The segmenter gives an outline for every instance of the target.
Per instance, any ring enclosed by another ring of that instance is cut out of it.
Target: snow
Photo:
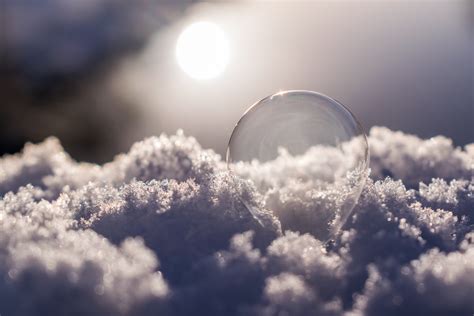
[[[315,209],[331,209],[343,192],[344,186],[332,188],[331,194],[309,195],[307,186],[289,186],[262,169],[263,180],[277,185],[265,197],[274,212],[262,208],[262,196],[243,181],[234,181],[221,158],[212,151],[202,149],[196,140],[179,132],[175,135],[149,138],[135,144],[129,151],[103,166],[75,162],[63,149],[57,139],[51,137],[40,144],[27,144],[22,153],[0,158],[0,315],[38,315],[67,314],[102,315],[350,315],[473,315],[474,308],[474,144],[455,149],[450,140],[441,136],[426,140],[377,126],[369,132],[371,174],[353,211],[335,242],[326,246],[310,228],[318,224],[318,218],[309,216],[303,221],[294,220],[290,214],[314,214]],[[258,221],[241,201],[247,201],[257,214]]]

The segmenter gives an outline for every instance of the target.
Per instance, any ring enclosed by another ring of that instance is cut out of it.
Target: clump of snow
[[[411,188],[417,188],[419,182],[429,183],[432,178],[440,178],[448,181],[456,179],[463,179],[472,180],[474,173],[474,144],[467,145],[464,150],[453,146],[452,140],[442,136],[433,137],[427,140],[424,140],[412,135],[405,134],[401,132],[393,132],[386,128],[382,127],[373,127],[370,132],[369,136],[372,176],[376,179],[381,179],[387,176],[403,180],[406,185]]]
[[[37,201],[35,196],[38,190],[30,185],[19,190],[17,194],[8,193],[0,203],[0,273],[2,277],[0,283],[1,313],[7,315],[51,315],[59,312],[67,314],[133,314],[135,309],[150,301],[162,302],[171,291],[158,268],[157,256],[145,246],[142,239],[129,237],[119,245],[114,245],[104,237],[91,230],[73,229],[74,224],[69,214],[58,205],[45,200]]]
[[[474,309],[474,263],[474,246],[471,235],[463,243],[459,250],[449,253],[442,253],[436,248],[428,251],[417,259],[401,267],[391,279],[384,277],[374,265],[369,266],[369,275],[362,293],[357,295],[354,306],[354,315],[405,315],[409,314],[440,315],[470,315]]]
[[[315,224],[317,219],[293,220],[290,215],[295,213],[316,214],[315,210],[332,209],[345,186],[334,187],[331,194],[316,194],[303,185],[291,186],[275,180],[267,199],[273,201],[274,213],[262,207],[261,195],[243,181],[234,181],[220,157],[210,150],[203,150],[195,139],[182,135],[153,137],[135,144],[130,151],[102,166],[75,162],[64,151],[56,139],[51,138],[38,145],[28,144],[21,154],[0,158],[0,314],[5,315],[157,315],[427,315],[431,314],[472,315],[474,311],[474,175],[474,144],[461,149],[453,147],[451,141],[441,136],[427,140],[382,128],[373,128],[369,135],[372,173],[352,214],[333,243],[325,244],[307,227]],[[248,201],[253,211],[258,213],[257,220],[242,201]]]
[[[262,205],[270,210],[278,217],[283,230],[296,230],[300,232],[307,232],[324,241],[331,239],[344,223],[357,201],[360,195],[368,176],[368,163],[367,142],[365,137],[359,136],[338,145],[338,147],[323,145],[309,147],[304,153],[297,155],[291,155],[287,149],[280,147],[276,158],[262,162],[255,159],[251,161],[230,161],[229,166],[236,178],[250,183],[261,196]]]

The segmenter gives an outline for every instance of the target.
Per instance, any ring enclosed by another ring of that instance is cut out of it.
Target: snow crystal
[[[247,174],[259,177],[269,189],[266,202],[271,211],[262,207],[261,195],[243,181],[235,181],[219,156],[210,150],[203,150],[195,139],[180,132],[173,136],[153,137],[137,143],[128,151],[103,166],[75,162],[62,148],[58,140],[53,137],[38,145],[28,144],[21,154],[0,158],[0,315],[42,315],[65,314],[104,315],[391,315],[472,315],[474,311],[474,144],[455,149],[450,140],[440,136],[428,140],[378,127],[370,130],[371,175],[352,214],[333,243],[325,245],[312,228],[318,223],[317,211],[334,209],[344,190],[343,184],[319,195],[304,185],[290,185],[280,179],[282,174],[264,168]],[[332,159],[324,167],[304,174],[311,180],[319,170],[330,175]],[[258,213],[258,220],[250,213],[248,207]],[[305,220],[298,220],[297,216],[305,214]]]

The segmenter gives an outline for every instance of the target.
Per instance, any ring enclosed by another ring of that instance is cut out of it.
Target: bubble
[[[227,150],[227,164],[236,181],[240,184],[252,187],[257,193],[257,204],[243,198],[243,202],[260,223],[258,207],[269,209],[280,220],[283,230],[291,230],[303,233],[309,232],[321,240],[326,241],[334,237],[350,215],[360,195],[368,175],[369,156],[367,139],[361,125],[347,107],[329,97],[319,93],[308,91],[287,91],[277,93],[261,100],[250,107],[239,120],[231,136]]]

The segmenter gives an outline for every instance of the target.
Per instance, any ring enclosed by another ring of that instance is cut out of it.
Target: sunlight
[[[179,65],[184,72],[194,79],[202,80],[214,78],[223,72],[229,60],[229,43],[225,33],[214,23],[206,22],[197,22],[187,27],[181,34],[178,39],[176,49],[176,57]]]

